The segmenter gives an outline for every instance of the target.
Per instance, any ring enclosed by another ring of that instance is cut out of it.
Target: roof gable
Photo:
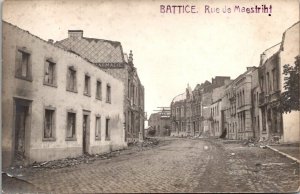
[[[83,37],[81,38],[74,38],[70,37],[60,41],[56,41],[55,45],[66,49],[74,52],[78,54],[82,57],[88,60],[93,63],[98,64],[109,64],[116,63],[120,64],[125,62],[122,47],[120,42],[111,41],[107,40],[97,39]]]

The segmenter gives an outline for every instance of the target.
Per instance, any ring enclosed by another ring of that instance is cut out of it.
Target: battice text
[[[195,5],[160,5],[160,13],[171,14],[191,14],[198,13],[197,9]]]

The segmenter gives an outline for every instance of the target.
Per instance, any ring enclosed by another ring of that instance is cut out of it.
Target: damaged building
[[[133,54],[131,50],[128,56],[124,52],[121,43],[116,41],[110,41],[101,39],[84,37],[82,30],[68,30],[68,38],[55,42],[55,45],[73,52],[86,59],[114,77],[122,81],[124,85],[124,96],[123,94],[124,114],[125,120],[124,125],[126,133],[125,140],[128,142],[140,140],[143,140],[144,136],[144,121],[146,120],[144,106],[144,88],[139,78],[138,73],[133,61]]]
[[[96,64],[90,62],[77,54],[55,46],[52,41],[46,41],[18,27],[6,22],[2,22],[3,35],[2,40],[3,47],[2,86],[2,166],[7,167],[11,165],[25,165],[37,161],[46,161],[69,157],[75,157],[87,153],[92,154],[108,152],[126,147],[124,125],[125,120],[123,95],[124,87],[123,83],[99,68]]]
[[[264,51],[261,55],[261,60],[259,68],[259,83],[261,92],[259,94],[259,107],[262,120],[261,123],[261,130],[260,134],[262,139],[267,139],[278,140],[282,142],[300,142],[300,119],[299,110],[293,110],[288,113],[280,113],[280,96],[285,90],[284,86],[285,78],[283,71],[283,66],[288,64],[293,66],[298,55],[299,57],[299,32],[300,24],[298,21],[283,33],[282,42]]]
[[[171,103],[171,125],[172,129],[171,136],[197,136],[202,135],[213,136],[216,134],[211,130],[217,129],[221,134],[221,129],[216,125],[221,125],[219,117],[220,114],[218,114],[217,118],[215,116],[215,124],[213,123],[211,111],[211,105],[213,102],[213,91],[215,89],[224,86],[230,79],[230,77],[224,76],[217,76],[214,78],[212,78],[212,82],[206,81],[202,84],[198,84],[193,91],[189,85],[186,87],[186,92],[175,97],[173,99]],[[218,109],[219,110],[220,103],[218,103],[219,99],[213,103],[217,103]],[[220,98],[217,94],[215,98]],[[219,134],[219,132],[216,133]]]
[[[158,136],[169,136],[170,134],[171,127],[170,116],[170,111],[164,110],[161,111],[156,113],[152,113],[149,118],[148,122],[148,126],[152,128],[151,129],[155,130],[155,135]]]
[[[225,93],[223,106],[222,110],[224,111],[224,123],[223,125],[227,132],[227,139],[236,139],[240,140],[252,138],[254,134],[253,130],[252,121],[252,88],[253,80],[258,80],[257,73],[257,67],[247,67],[247,71],[240,75],[229,84],[225,88]]]
[[[259,103],[261,123],[261,127],[260,136],[262,140],[265,140],[275,136],[280,139],[283,133],[282,128],[282,115],[279,109],[280,92],[279,81],[280,76],[279,65],[279,58],[278,51],[280,47],[280,44],[278,44],[266,50],[265,50],[261,56],[261,59],[259,69],[259,78],[260,92],[258,97],[259,99]]]

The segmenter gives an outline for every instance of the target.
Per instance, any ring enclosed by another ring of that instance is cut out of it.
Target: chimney
[[[246,67],[247,72],[248,71],[251,70],[252,67]]]
[[[48,39],[48,43],[49,43],[53,44],[54,40],[52,39]]]
[[[260,65],[262,65],[266,62],[267,58],[266,54],[265,53],[265,52],[261,54]]]
[[[83,37],[83,30],[68,30],[68,36],[69,38],[80,39]]]

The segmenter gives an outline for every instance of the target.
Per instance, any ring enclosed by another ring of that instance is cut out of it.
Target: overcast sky
[[[100,1],[96,0],[90,1],[70,0],[66,1],[6,1],[3,5],[3,19],[40,37],[45,40],[49,39],[60,40],[67,37],[67,29],[80,29],[84,31],[84,36],[88,37],[120,41],[126,54],[133,49],[134,63],[137,68],[140,79],[145,88],[145,108],[149,115],[159,106],[169,106],[174,96],[184,92],[188,82],[193,90],[197,83],[201,83],[215,76],[230,76],[234,78],[245,71],[247,66],[258,66],[260,54],[266,49],[280,42],[284,31],[299,20],[299,0],[247,1],[188,1],[184,0],[172,1]],[[245,6],[249,7],[263,4],[272,5],[272,13],[270,17],[265,13],[226,13],[212,14],[204,13],[205,4],[211,7],[219,7],[222,11],[223,7]],[[168,5],[166,4],[195,5],[198,13],[194,14],[166,14],[160,13],[160,5]]]

